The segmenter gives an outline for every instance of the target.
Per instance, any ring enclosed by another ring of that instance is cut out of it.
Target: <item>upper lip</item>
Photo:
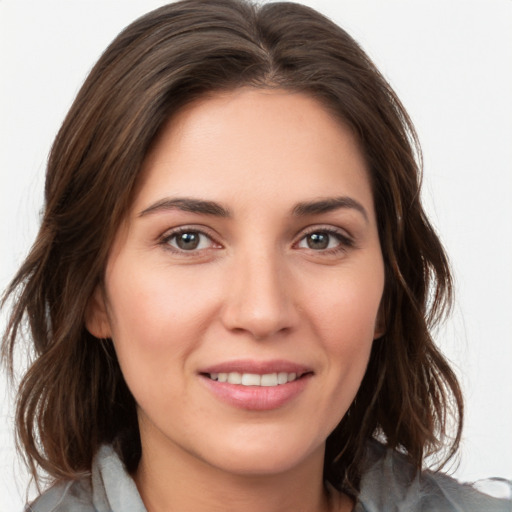
[[[229,373],[233,372],[258,374],[262,375],[267,374],[284,372],[289,373],[295,373],[299,375],[312,372],[311,368],[301,364],[285,360],[269,360],[265,361],[245,360],[240,360],[242,359],[218,363],[201,369],[199,373],[207,374],[216,373]]]

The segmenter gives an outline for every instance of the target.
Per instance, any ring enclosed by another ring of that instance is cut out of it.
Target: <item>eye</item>
[[[187,252],[201,250],[210,248],[215,245],[212,239],[207,235],[201,231],[189,229],[184,229],[169,234],[163,239],[163,243],[169,246],[173,249]]]
[[[302,237],[297,245],[298,248],[309,249],[315,251],[335,251],[338,249],[342,250],[353,245],[352,240],[345,235],[334,230],[322,229],[318,229],[308,233]]]

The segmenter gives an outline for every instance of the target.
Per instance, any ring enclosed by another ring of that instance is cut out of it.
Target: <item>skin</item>
[[[87,314],[87,327],[96,337],[112,337],[125,379],[137,402],[143,452],[135,479],[148,510],[239,511],[292,511],[351,510],[352,502],[342,495],[330,500],[321,480],[325,440],[349,408],[364,375],[373,341],[383,333],[378,313],[384,285],[384,270],[367,167],[353,134],[314,99],[300,93],[246,88],[211,96],[188,106],[167,123],[146,159],[134,205],[114,242],[105,273],[104,286],[96,291]],[[201,370],[211,365],[240,359],[259,362],[282,359],[308,368],[307,383],[296,396],[271,410],[252,410],[227,403],[212,392]],[[164,201],[191,198],[218,203],[228,213],[187,211]],[[297,204],[345,198],[340,206],[317,212],[307,208],[297,211]],[[196,236],[198,247],[180,244]]]

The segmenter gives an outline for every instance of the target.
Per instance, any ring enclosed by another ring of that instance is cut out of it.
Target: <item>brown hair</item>
[[[140,451],[135,402],[124,381],[110,340],[96,340],[84,327],[85,309],[93,291],[102,280],[111,242],[133,198],[135,184],[148,149],[164,122],[184,105],[208,93],[243,86],[286,89],[314,96],[353,129],[360,143],[370,171],[386,275],[384,298],[386,334],[374,343],[368,368],[355,400],[327,442],[324,477],[337,487],[357,491],[360,463],[368,438],[377,437],[391,447],[406,452],[416,467],[421,468],[425,456],[448,443],[448,459],[457,449],[461,430],[462,396],[453,372],[432,341],[430,331],[451,303],[451,279],[447,260],[439,240],[423,212],[419,197],[421,158],[414,127],[396,95],[360,47],[346,32],[312,9],[292,3],[278,3],[256,6],[243,0],[184,0],[155,10],[132,23],[109,46],[84,83],[53,144],[47,168],[44,217],[35,244],[3,297],[13,300],[13,308],[3,342],[3,355],[12,368],[13,354],[24,325],[28,324],[35,358],[20,384],[17,406],[17,437],[34,476],[38,466],[55,479],[74,478],[90,470],[92,458],[101,443],[114,443],[130,471],[137,467]],[[456,433],[451,440],[446,438],[447,417],[453,413]]]

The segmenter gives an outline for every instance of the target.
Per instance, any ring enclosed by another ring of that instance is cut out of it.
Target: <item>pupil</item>
[[[313,233],[308,236],[307,244],[310,249],[327,249],[329,242],[329,235],[322,233]]]
[[[181,233],[177,238],[176,242],[179,248],[185,250],[192,250],[196,248],[199,244],[199,235],[196,233]]]

